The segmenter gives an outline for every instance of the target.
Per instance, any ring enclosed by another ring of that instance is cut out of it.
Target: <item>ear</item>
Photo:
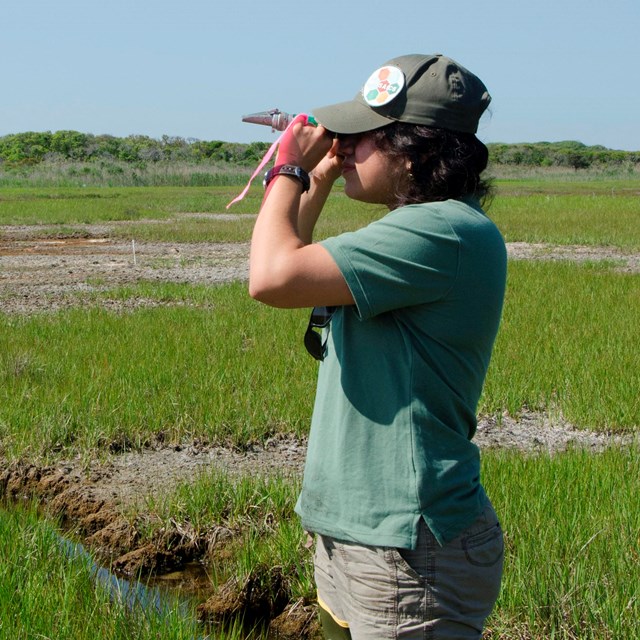
[[[405,167],[407,175],[411,181],[414,179],[413,172],[413,164],[409,159],[405,160]]]

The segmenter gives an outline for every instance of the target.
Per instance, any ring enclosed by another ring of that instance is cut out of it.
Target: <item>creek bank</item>
[[[238,476],[255,473],[301,473],[306,448],[305,443],[289,438],[274,438],[262,445],[249,445],[243,451],[193,442],[183,446],[163,447],[113,454],[105,461],[93,460],[87,465],[78,459],[45,466],[24,461],[0,462],[0,497],[7,504],[33,500],[39,503],[44,513],[55,518],[78,538],[91,553],[115,575],[126,578],[155,579],[153,584],[161,584],[161,578],[180,571],[191,562],[214,567],[217,558],[224,556],[238,531],[214,524],[206,530],[197,532],[187,523],[180,523],[172,519],[157,528],[151,538],[142,535],[154,517],[142,510],[142,515],[127,517],[130,507],[142,504],[150,496],[160,497],[180,483],[196,478],[199,472],[216,467]],[[258,567],[248,576],[230,579],[214,591],[211,583],[197,585],[201,601],[197,611],[199,619],[209,625],[232,623],[241,616],[248,628],[258,625],[267,625],[271,637],[311,639],[318,634],[314,603],[292,599],[288,577],[277,567]]]
[[[281,436],[259,444],[249,445],[242,451],[195,442],[173,447],[159,446],[143,450],[115,453],[102,460],[96,459],[87,464],[78,459],[45,466],[22,461],[0,461],[0,498],[7,503],[36,500],[46,513],[56,518],[79,537],[90,551],[117,574],[128,578],[139,576],[146,578],[170,574],[194,562],[208,564],[223,556],[238,532],[217,524],[199,532],[188,524],[172,520],[160,524],[151,538],[141,535],[155,517],[138,508],[136,518],[126,516],[132,505],[143,505],[148,497],[159,498],[180,483],[196,478],[200,471],[218,468],[236,476],[283,473],[298,477],[302,472],[307,442],[291,437]],[[231,579],[209,595],[197,610],[201,619],[211,623],[224,623],[242,614],[248,624],[267,620],[274,637],[312,638],[317,631],[314,603],[292,600],[287,577],[276,567],[257,567],[251,575]],[[585,448],[595,453],[611,446],[631,446],[636,436],[601,433],[579,430],[565,421],[524,410],[518,417],[481,418],[474,441],[482,448],[518,449],[532,454],[548,452],[555,453],[572,448]]]

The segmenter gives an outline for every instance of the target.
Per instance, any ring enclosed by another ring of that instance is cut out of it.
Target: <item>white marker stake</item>
[[[132,243],[133,258],[134,266],[137,266],[136,252],[135,247],[135,241],[133,238]]]

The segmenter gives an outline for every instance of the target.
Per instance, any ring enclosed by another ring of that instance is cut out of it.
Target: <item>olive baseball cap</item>
[[[351,134],[377,129],[396,121],[438,127],[460,132],[475,133],[481,116],[491,101],[488,91],[480,79],[455,61],[440,54],[412,54],[394,58],[373,72],[363,87],[353,100],[315,109],[311,112],[317,121],[334,133]]]

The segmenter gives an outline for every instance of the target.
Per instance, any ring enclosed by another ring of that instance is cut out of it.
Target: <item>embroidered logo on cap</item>
[[[362,95],[366,103],[370,106],[375,107],[379,107],[387,104],[397,97],[405,84],[405,77],[402,70],[394,66],[385,66],[376,70],[369,78],[365,84],[362,91]]]

